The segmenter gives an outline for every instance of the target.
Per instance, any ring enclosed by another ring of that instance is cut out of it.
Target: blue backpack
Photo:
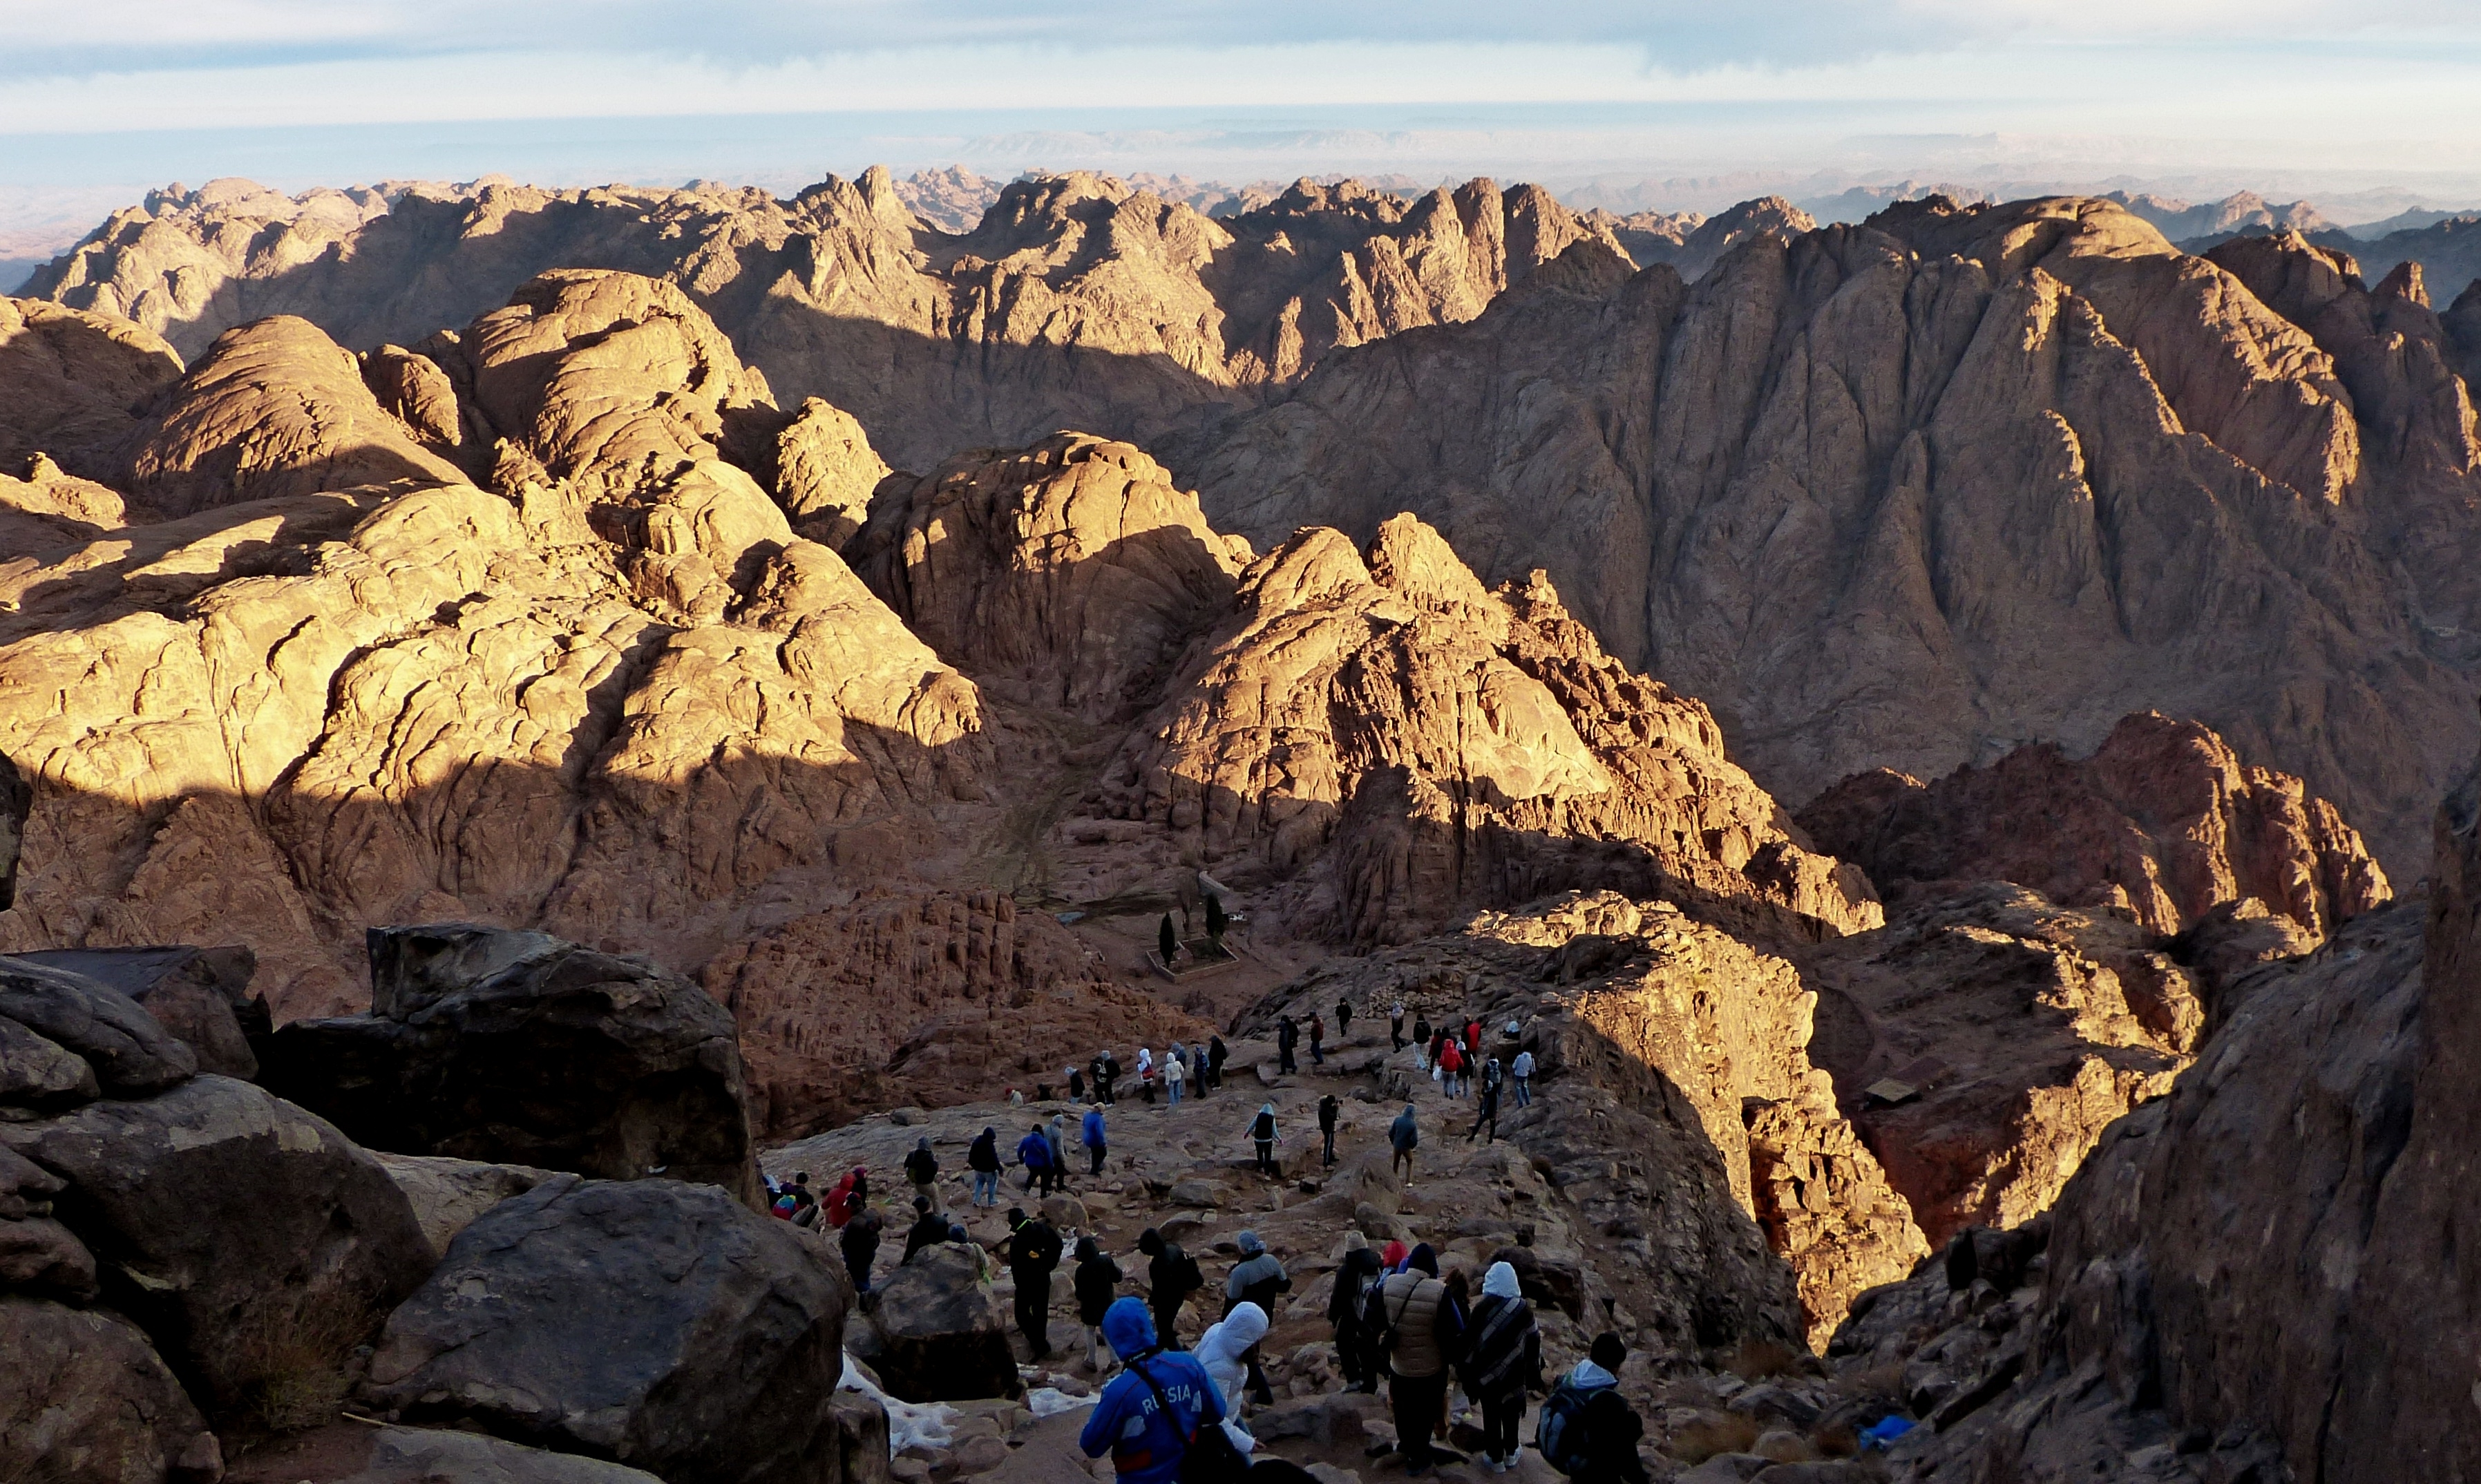
[[[1580,1423],[1581,1413],[1592,1399],[1610,1386],[1579,1387],[1564,1376],[1540,1405],[1534,1447],[1561,1474],[1573,1474],[1585,1463],[1586,1430]]]

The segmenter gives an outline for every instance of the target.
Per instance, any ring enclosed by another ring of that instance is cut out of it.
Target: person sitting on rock
[[[1030,1346],[1032,1361],[1046,1360],[1053,1354],[1048,1338],[1049,1294],[1051,1276],[1059,1263],[1063,1245],[1058,1232],[1044,1219],[1029,1216],[1020,1209],[1011,1208],[1007,1216],[1010,1232],[1006,1244],[1006,1261],[1016,1288],[1014,1309],[1016,1320]]]
[[[1335,1149],[1335,1136],[1340,1111],[1340,1101],[1330,1092],[1320,1098],[1317,1110],[1322,1144],[1322,1164],[1331,1168],[1336,1161]]]
[[[1072,1279],[1081,1323],[1086,1328],[1088,1370],[1098,1378],[1105,1372],[1104,1356],[1107,1350],[1101,1328],[1105,1315],[1117,1296],[1116,1289],[1123,1276],[1116,1263],[1104,1252],[1093,1236],[1081,1236],[1074,1253],[1078,1261]]]
[[[1407,1101],[1402,1111],[1390,1125],[1389,1134],[1392,1150],[1391,1174],[1400,1166],[1407,1190],[1413,1187],[1413,1160],[1420,1139],[1415,1105]]]
[[[1371,1250],[1362,1231],[1349,1229],[1345,1237],[1345,1251],[1337,1268],[1326,1314],[1334,1328],[1339,1364],[1348,1391],[1377,1392],[1377,1378],[1370,1363],[1368,1339],[1359,1319],[1372,1287],[1384,1279],[1379,1253]]]
[[[871,1273],[881,1234],[883,1222],[877,1212],[865,1207],[844,1224],[839,1240],[842,1257],[859,1293],[871,1292]]]
[[[1194,1261],[1178,1244],[1165,1238],[1151,1226],[1142,1233],[1137,1243],[1139,1253],[1148,1257],[1149,1306],[1152,1312],[1154,1331],[1167,1348],[1180,1348],[1177,1321],[1180,1308],[1190,1293],[1203,1287],[1203,1276]]]
[[[1047,1198],[1053,1193],[1055,1179],[1050,1143],[1041,1125],[1032,1125],[1030,1133],[1019,1142],[1015,1152],[1017,1159],[1027,1172],[1025,1189],[1031,1194],[1039,1184],[1041,1196]]]
[[[903,1161],[903,1169],[918,1197],[937,1204],[936,1185],[939,1163],[931,1148],[930,1137],[924,1135],[918,1137],[915,1149],[907,1154]]]
[[[1226,1410],[1213,1381],[1194,1356],[1161,1346],[1144,1304],[1132,1296],[1114,1301],[1102,1319],[1105,1338],[1127,1368],[1104,1388],[1079,1440],[1082,1452],[1096,1459],[1110,1451],[1121,1484],[1177,1484],[1192,1438],[1201,1426],[1222,1421]]]
[[[913,1203],[917,1215],[907,1234],[905,1249],[901,1263],[910,1263],[923,1249],[948,1240],[951,1224],[946,1216],[934,1210],[929,1200],[918,1195]]]
[[[1089,1176],[1102,1175],[1108,1151],[1105,1116],[1099,1105],[1088,1107],[1083,1117],[1081,1135],[1090,1160]]]
[[[986,1126],[969,1147],[967,1160],[972,1181],[971,1201],[977,1207],[996,1207],[999,1200],[999,1187],[1003,1165],[996,1148],[996,1128]]]
[[[1273,1150],[1279,1136],[1273,1102],[1265,1103],[1249,1124],[1248,1134],[1255,1148],[1256,1163],[1259,1172],[1271,1177],[1280,1173],[1273,1159]]]

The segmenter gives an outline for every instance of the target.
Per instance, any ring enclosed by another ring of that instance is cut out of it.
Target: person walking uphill
[[[928,1201],[934,1209],[939,1204],[935,1186],[940,1164],[932,1152],[929,1136],[918,1137],[915,1149],[906,1155],[903,1161],[903,1169],[918,1198]]]
[[[1109,1451],[1121,1484],[1177,1484],[1193,1438],[1201,1427],[1222,1422],[1227,1412],[1211,1377],[1194,1356],[1162,1347],[1144,1305],[1132,1296],[1115,1301],[1103,1316],[1103,1335],[1126,1368],[1104,1389],[1079,1441],[1085,1456],[1098,1458]]]
[[[1008,1213],[1007,1263],[1016,1287],[1014,1313],[1019,1327],[1029,1343],[1033,1361],[1048,1359],[1052,1353],[1048,1337],[1049,1294],[1051,1276],[1060,1260],[1063,1245],[1056,1230],[1044,1219],[1028,1217],[1022,1210],[1012,1208]]]
[[[1289,1074],[1297,1072],[1295,1051],[1299,1036],[1298,1026],[1289,1014],[1279,1018],[1276,1040],[1279,1056],[1278,1074]]]
[[[1526,1408],[1526,1393],[1541,1385],[1540,1338],[1535,1316],[1521,1295],[1517,1272],[1509,1263],[1498,1262],[1485,1272],[1481,1297],[1473,1308],[1462,1373],[1466,1393],[1478,1401],[1483,1415],[1484,1447],[1483,1467],[1495,1472],[1507,1472],[1518,1464],[1520,1424]]]
[[[1535,1060],[1532,1051],[1526,1049],[1519,1052],[1511,1063],[1510,1070],[1516,1104],[1520,1107],[1528,1106],[1532,1100],[1530,1083],[1535,1068]]]
[[[1046,1198],[1053,1193],[1056,1172],[1053,1162],[1052,1144],[1039,1124],[1032,1126],[1030,1133],[1020,1141],[1016,1149],[1016,1158],[1027,1170],[1026,1190],[1031,1193],[1039,1183],[1041,1195]]]
[[[1204,1080],[1204,1089],[1209,1091],[1221,1088],[1223,1079],[1223,1068],[1229,1056],[1229,1051],[1219,1034],[1211,1036],[1206,1056],[1206,1076]]]
[[[1412,1187],[1414,1154],[1420,1142],[1415,1105],[1408,1102],[1399,1115],[1390,1125],[1389,1135],[1392,1148],[1391,1174],[1400,1166],[1408,1189]]]
[[[1467,1136],[1468,1144],[1487,1127],[1489,1131],[1491,1144],[1496,1142],[1496,1125],[1500,1110],[1501,1089],[1498,1082],[1485,1079],[1479,1096],[1476,1115],[1474,1125]]]
[[[1239,1429],[1240,1398],[1245,1390],[1256,1390],[1252,1383],[1263,1384],[1257,1359],[1258,1346],[1270,1326],[1266,1311],[1252,1302],[1236,1305],[1222,1321],[1207,1330],[1193,1353],[1214,1382],[1227,1409],[1226,1432],[1243,1452],[1255,1450],[1257,1441]]]
[[[1314,1012],[1310,1020],[1309,1034],[1312,1060],[1314,1064],[1322,1065],[1325,1024],[1322,1017]]]
[[[1405,1045],[1405,1006],[1397,1001],[1393,1006],[1390,1017],[1390,1028],[1391,1050],[1399,1053]]]
[[[1348,1000],[1340,998],[1336,1005],[1336,1020],[1338,1039],[1341,1041],[1349,1036],[1349,1023],[1353,1013],[1352,1008]]]
[[[1334,1327],[1336,1349],[1347,1391],[1377,1392],[1377,1379],[1371,1365],[1361,1316],[1371,1290],[1384,1277],[1379,1254],[1371,1250],[1360,1230],[1347,1230],[1343,1257],[1336,1271],[1326,1315]]]
[[[882,1231],[882,1219],[875,1211],[864,1208],[843,1226],[839,1240],[841,1254],[858,1292],[871,1292],[871,1274]]]
[[[1254,1230],[1241,1230],[1235,1238],[1242,1258],[1227,1278],[1225,1312],[1227,1318],[1243,1305],[1254,1305],[1264,1314],[1271,1314],[1275,1298],[1292,1289],[1292,1280],[1277,1258],[1267,1250]],[[1248,1389],[1262,1406],[1272,1405],[1271,1389],[1253,1352],[1247,1359]]]
[[[1078,1261],[1072,1279],[1080,1320],[1086,1331],[1088,1369],[1099,1379],[1104,1372],[1103,1355],[1105,1347],[1101,1327],[1104,1315],[1117,1295],[1116,1290],[1123,1275],[1115,1262],[1103,1251],[1093,1236],[1080,1237],[1075,1252]]]
[[[1324,1166],[1332,1167],[1336,1161],[1335,1149],[1335,1135],[1340,1110],[1340,1103],[1332,1093],[1321,1097],[1318,1106],[1318,1117],[1322,1142],[1322,1161]]]
[[[1264,1104],[1249,1125],[1248,1133],[1255,1149],[1257,1169],[1263,1174],[1272,1176],[1280,1173],[1272,1159],[1273,1148],[1279,1136],[1273,1102]]]
[[[1388,1279],[1376,1295],[1382,1331],[1395,1337],[1389,1359],[1392,1412],[1397,1428],[1397,1448],[1405,1460],[1407,1475],[1419,1476],[1429,1472],[1435,1458],[1430,1440],[1445,1415],[1449,1358],[1458,1353],[1464,1336],[1459,1316],[1438,1276],[1435,1252],[1424,1242],[1410,1254],[1405,1271]]]
[[[986,1126],[969,1147],[967,1160],[972,1185],[971,1201],[977,1207],[997,1206],[999,1202],[999,1186],[1003,1166],[996,1145],[996,1128]]]
[[[1089,1176],[1098,1176],[1102,1174],[1108,1150],[1105,1115],[1099,1106],[1087,1107],[1082,1122],[1082,1139],[1090,1160]]]
[[[1165,1239],[1155,1228],[1147,1228],[1136,1242],[1139,1253],[1149,1258],[1148,1280],[1153,1327],[1165,1347],[1179,1348],[1177,1318],[1181,1308],[1188,1295],[1204,1286],[1203,1276],[1197,1265],[1177,1243]]]

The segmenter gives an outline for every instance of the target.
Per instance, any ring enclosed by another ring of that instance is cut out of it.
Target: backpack
[[[1540,1405],[1535,1446],[1545,1460],[1562,1474],[1573,1474],[1586,1463],[1589,1439],[1580,1419],[1586,1405],[1606,1387],[1579,1388],[1563,1377]]]
[[[1184,1294],[1201,1289],[1205,1287],[1205,1279],[1194,1258],[1182,1249],[1175,1271],[1177,1284]]]

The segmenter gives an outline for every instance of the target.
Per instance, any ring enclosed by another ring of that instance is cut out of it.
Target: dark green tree
[[[1205,900],[1206,930],[1209,938],[1219,950],[1228,921],[1218,894],[1209,893]]]
[[[1162,917],[1159,933],[1159,946],[1164,964],[1168,969],[1178,952],[1179,943],[1170,914],[1166,913]]]

